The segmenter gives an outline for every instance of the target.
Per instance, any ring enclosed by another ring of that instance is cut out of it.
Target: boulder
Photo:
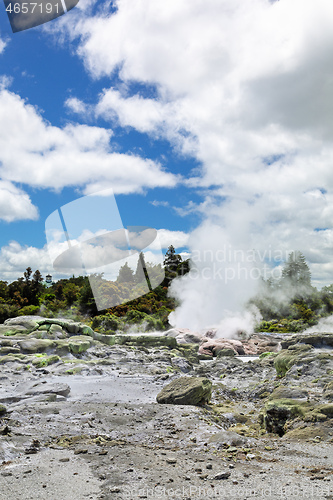
[[[248,439],[232,431],[221,431],[216,433],[209,438],[209,442],[213,444],[218,448],[229,446],[237,447],[238,446],[244,446],[248,443]]]
[[[228,349],[226,348],[221,350],[217,353],[217,357],[235,356],[236,354],[234,349]]]
[[[323,394],[326,399],[333,400],[333,381],[332,381],[325,385]]]
[[[197,332],[194,332],[186,328],[173,328],[167,331],[166,331],[164,335],[168,337],[172,337],[176,339],[178,344],[182,344],[193,343],[199,344],[201,341],[203,337],[203,335]]]
[[[51,340],[47,339],[37,339],[31,338],[27,340],[19,341],[18,343],[22,352],[30,354],[31,353],[44,352],[52,348],[54,344],[55,343]]]
[[[72,336],[68,341],[68,343],[69,349],[72,354],[79,354],[86,351],[90,347],[91,343],[90,339],[85,336]]]
[[[17,326],[21,326],[22,328],[23,329],[30,330],[37,327],[39,323],[39,321],[43,321],[41,320],[45,319],[39,316],[32,316],[26,315],[28,316],[21,316],[13,318],[10,318],[4,321],[4,326],[10,326],[8,327]]]
[[[274,361],[274,365],[278,375],[283,377],[293,365],[300,361],[308,355],[310,351],[314,349],[311,345],[301,344],[296,344],[294,345],[290,345],[288,349],[283,349],[275,356]]]
[[[208,402],[211,398],[212,384],[207,378],[199,377],[181,377],[166,385],[157,396],[157,402],[163,404],[192,405],[203,404]]]
[[[62,383],[40,383],[38,382],[27,389],[24,393],[25,395],[29,395],[52,394],[56,394],[66,397],[70,394],[70,389],[69,385]]]
[[[298,334],[294,335],[290,338],[281,341],[281,345],[283,349],[286,349],[293,345],[298,344],[307,344],[317,348],[324,347],[333,347],[333,333],[317,332],[319,333],[305,334]]]
[[[199,354],[203,354],[212,356],[216,356],[221,351],[225,349],[229,349],[233,350],[235,354],[240,355],[255,355],[257,352],[254,347],[248,345],[248,343],[237,340],[231,339],[225,339],[221,338],[219,339],[205,340],[199,348]]]

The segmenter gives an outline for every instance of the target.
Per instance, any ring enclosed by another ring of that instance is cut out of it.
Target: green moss
[[[313,347],[309,345],[301,344],[297,344],[292,346],[291,345],[288,349],[284,349],[277,354],[274,359],[274,365],[278,376],[283,377],[287,373],[289,369],[306,355]]]
[[[56,355],[46,356],[41,355],[37,355],[34,357],[38,359],[32,359],[32,363],[36,368],[40,368],[48,366],[57,362],[60,361],[60,357]]]
[[[271,357],[273,357],[277,355],[277,353],[273,352],[265,352],[261,354],[260,353],[259,359],[263,359],[270,356]]]

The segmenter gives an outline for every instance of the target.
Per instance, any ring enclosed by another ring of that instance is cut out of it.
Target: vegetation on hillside
[[[262,314],[263,320],[257,328],[258,331],[263,331],[298,332],[316,324],[320,318],[333,314],[333,285],[323,287],[319,292],[311,283],[311,274],[304,256],[300,251],[295,252],[291,252],[283,268],[281,278],[277,280],[270,279],[266,280],[262,280],[261,290],[255,298],[251,299],[250,303],[256,305]]]
[[[176,306],[175,300],[168,296],[168,289],[171,282],[174,278],[189,271],[189,261],[183,261],[181,256],[175,252],[174,246],[170,246],[165,256],[163,266],[145,262],[143,253],[139,255],[135,272],[125,263],[119,270],[117,278],[113,281],[104,279],[103,274],[96,274],[91,277],[98,292],[102,303],[109,304],[111,296],[116,304],[120,304],[98,312],[88,276],[73,277],[66,279],[61,279],[50,286],[44,283],[40,271],[36,270],[33,274],[30,267],[24,272],[24,276],[11,283],[0,281],[0,322],[3,323],[8,318],[23,315],[39,314],[46,317],[65,316],[78,320],[91,320],[93,326],[96,330],[113,331],[119,329],[123,330],[134,324],[141,323],[145,330],[162,329],[170,328],[168,317],[170,313]],[[160,283],[156,288],[153,283]]]
[[[0,324],[8,318],[23,315],[38,314],[47,317],[64,316],[83,321],[88,321],[95,330],[112,333],[118,330],[124,331],[139,324],[144,331],[169,329],[168,316],[177,305],[175,300],[168,295],[168,289],[173,279],[189,272],[190,268],[189,260],[183,260],[171,244],[165,255],[163,266],[145,262],[143,254],[139,255],[135,272],[126,263],[120,268],[117,278],[113,281],[104,279],[103,274],[95,274],[92,278],[99,291],[102,302],[104,296],[106,305],[111,295],[118,304],[98,312],[88,277],[82,276],[60,280],[47,286],[39,270],[33,271],[29,266],[21,277],[10,283],[0,280]],[[297,332],[316,324],[320,318],[333,314],[333,285],[327,286],[318,291],[311,283],[311,274],[302,252],[292,252],[284,266],[280,280],[262,280],[260,293],[248,302],[258,307],[263,319],[257,327],[257,331]]]

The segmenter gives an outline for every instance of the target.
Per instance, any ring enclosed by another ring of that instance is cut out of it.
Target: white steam
[[[333,315],[331,315],[331,316],[320,319],[318,323],[314,326],[307,329],[303,332],[304,334],[311,333],[316,333],[333,332]]]
[[[238,338],[241,333],[246,335],[253,333],[254,326],[260,319],[260,312],[255,308],[246,310],[245,306],[248,300],[255,295],[260,281],[261,271],[261,263],[256,262],[254,253],[251,249],[251,237],[249,226],[246,222],[246,217],[242,216],[242,224],[238,224],[236,219],[232,217],[232,227],[224,221],[224,226],[206,221],[191,234],[189,244],[191,252],[191,269],[190,273],[173,281],[170,288],[170,294],[178,300],[180,304],[169,316],[169,323],[178,328],[188,328],[195,331],[203,330],[212,327],[217,328],[217,337]]]

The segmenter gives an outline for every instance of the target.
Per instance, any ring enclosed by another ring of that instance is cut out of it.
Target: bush
[[[91,327],[95,330],[110,331],[114,332],[118,329],[119,329],[120,322],[118,318],[111,314],[107,313],[108,314],[97,316],[95,316],[92,321]]]
[[[33,315],[37,315],[39,311],[39,306],[29,305],[27,306],[25,306],[18,311],[17,314],[18,316]]]

